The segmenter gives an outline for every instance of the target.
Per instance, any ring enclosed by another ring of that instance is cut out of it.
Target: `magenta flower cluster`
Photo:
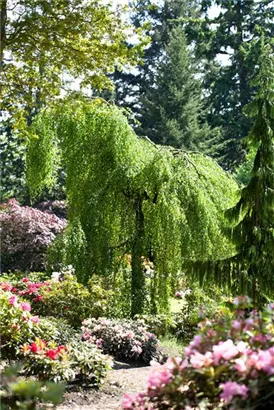
[[[134,410],[132,409],[149,410],[171,408],[180,410],[198,408],[207,401],[209,408],[219,407],[233,410],[253,408],[254,404],[259,402],[271,408],[274,402],[274,304],[270,304],[261,311],[251,310],[250,300],[246,297],[239,297],[232,302],[235,312],[233,318],[225,316],[217,320],[205,319],[200,325],[200,331],[185,350],[185,358],[169,359],[164,365],[153,367],[147,383],[147,390],[135,396],[125,395],[123,402],[123,409]]]

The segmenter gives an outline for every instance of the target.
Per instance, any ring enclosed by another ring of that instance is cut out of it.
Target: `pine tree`
[[[203,118],[205,115],[201,100],[201,82],[195,76],[197,70],[190,56],[185,35],[181,27],[177,26],[172,29],[170,35],[170,39],[165,49],[165,55],[157,71],[154,85],[148,89],[142,100],[143,109],[141,119],[141,126],[138,132],[147,136],[156,143],[170,145],[177,148],[194,149],[208,136],[210,130],[206,123],[202,124]]]

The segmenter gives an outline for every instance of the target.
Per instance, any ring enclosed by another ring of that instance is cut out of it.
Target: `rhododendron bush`
[[[105,290],[89,282],[89,288],[77,282],[75,276],[68,274],[64,274],[61,281],[54,277],[52,280],[41,281],[37,282],[32,281],[27,277],[17,280],[12,280],[12,282],[0,282],[0,288],[12,290],[13,293],[26,299],[32,303],[32,311],[41,316],[52,316],[57,318],[61,318],[68,322],[72,327],[79,327],[82,321],[87,317],[97,317],[102,316],[106,313],[107,307],[107,299],[112,292]]]
[[[72,381],[77,380],[91,386],[99,386],[106,375],[112,364],[111,359],[107,356],[103,355],[95,346],[75,340],[66,345],[58,345],[54,342],[49,342],[36,338],[32,343],[23,345],[21,349],[24,356],[24,370],[27,375],[37,375],[41,379],[48,379],[56,381]]]
[[[39,292],[42,287],[31,289],[31,292],[25,294],[26,290],[19,290],[6,281],[0,284],[0,309],[1,321],[0,325],[1,339],[1,355],[3,359],[9,359],[22,361],[24,374],[36,375],[41,379],[58,381],[62,380],[69,381],[79,381],[90,386],[99,386],[106,375],[107,370],[111,368],[111,362],[110,358],[102,353],[97,347],[90,343],[81,341],[73,331],[70,338],[65,345],[58,343],[58,339],[63,339],[51,318],[44,318],[32,314],[32,307],[35,303],[37,288]],[[22,296],[28,296],[32,299],[31,302],[22,299]],[[29,282],[26,277],[22,284],[28,284]]]
[[[157,340],[156,336],[148,331],[143,321],[141,320],[113,320],[102,318],[96,319],[90,319],[83,321],[82,332],[82,339],[96,345],[102,349],[104,353],[111,354],[117,359],[126,360],[130,359],[137,360],[141,360],[148,364],[153,359],[158,358],[159,354]]]
[[[123,401],[123,409],[155,410],[162,409],[186,410],[202,408],[207,409],[221,408],[233,410],[246,409],[267,409],[274,408],[274,304],[270,304],[261,311],[251,310],[250,300],[246,297],[240,297],[234,300],[235,313],[233,317],[225,316],[216,321],[204,320],[200,325],[200,331],[185,350],[185,358],[169,359],[163,366],[157,365],[153,366],[147,385],[147,390],[133,397],[126,394]]]
[[[23,271],[32,270],[40,271],[45,269],[45,256],[49,245],[55,239],[56,235],[62,231],[66,225],[65,219],[59,218],[54,214],[40,211],[30,207],[21,207],[15,199],[11,199],[5,204],[1,204],[0,220],[1,224],[1,262],[3,271],[14,270],[19,270]]]

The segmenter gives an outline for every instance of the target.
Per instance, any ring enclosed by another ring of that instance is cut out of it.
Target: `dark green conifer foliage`
[[[238,244],[238,254],[236,258],[241,264],[241,269],[246,271],[249,284],[249,293],[253,292],[256,297],[256,285],[268,294],[274,293],[274,175],[274,148],[273,144],[274,130],[274,58],[273,51],[270,46],[266,46],[260,60],[260,70],[253,84],[257,89],[257,93],[252,102],[248,105],[246,110],[250,117],[256,118],[247,139],[252,146],[257,148],[250,180],[247,186],[242,190],[241,197],[236,206],[228,212],[231,219],[237,221],[232,233]]]
[[[256,303],[260,303],[263,299],[263,295],[273,297],[274,293],[274,170],[274,148],[273,144],[274,130],[274,62],[273,49],[266,45],[260,58],[260,69],[252,85],[258,90],[252,102],[246,108],[247,114],[255,120],[247,137],[247,141],[255,155],[251,173],[247,184],[242,190],[237,204],[226,212],[228,227],[228,235],[232,237],[236,246],[236,251],[233,257],[221,259],[217,261],[209,261],[195,264],[189,267],[193,274],[199,276],[200,280],[209,282],[214,281],[222,286],[229,285],[236,294],[242,293],[247,294],[254,298]]]
[[[195,76],[196,71],[194,63],[190,56],[185,35],[181,26],[177,26],[171,30],[163,59],[160,63],[157,72],[154,86],[149,88],[147,92],[142,99],[142,124],[138,132],[147,136],[156,143],[170,145],[177,148],[194,149],[210,135],[210,129],[208,125],[202,123],[204,115],[204,109],[201,100],[201,82]]]
[[[43,110],[31,125],[27,157],[28,181],[33,193],[39,193],[45,184],[49,185],[53,183],[52,172],[60,156],[67,174],[66,189],[69,206],[69,229],[63,243],[63,262],[75,264],[78,277],[84,283],[94,274],[108,275],[118,268],[124,254],[132,254],[132,315],[148,310],[165,311],[168,305],[169,287],[172,279],[182,267],[182,260],[209,260],[221,259],[233,254],[230,242],[222,235],[223,211],[234,203],[235,182],[212,160],[197,153],[186,154],[182,151],[156,145],[146,138],[138,138],[128,123],[127,119],[117,107],[96,101],[92,102],[71,101],[57,109]],[[156,268],[151,301],[145,284],[146,278],[142,268],[142,257],[152,257]]]
[[[222,131],[222,137],[210,143],[206,152],[218,159],[219,163],[226,169],[234,170],[244,159],[244,152],[242,144],[242,140],[248,133],[252,123],[251,119],[244,115],[243,108],[251,101],[255,91],[251,81],[260,53],[260,44],[258,40],[263,32],[267,41],[274,37],[274,0],[258,0],[202,0],[200,4],[201,10],[206,15],[198,22],[193,20],[193,40],[197,46],[195,50],[198,59],[202,59],[205,73],[203,86],[208,95],[207,102],[209,109],[208,122],[211,127],[220,127]],[[215,7],[218,16],[211,17],[211,7]]]
[[[145,23],[149,23],[150,27],[148,28],[147,33],[151,38],[151,44],[144,50],[143,64],[139,64],[138,69],[129,73],[116,71],[113,77],[116,89],[114,98],[116,103],[121,106],[129,107],[136,116],[137,119],[142,123],[146,121],[145,117],[142,113],[143,109],[143,100],[146,96],[148,91],[152,90],[156,83],[156,78],[158,67],[165,53],[165,48],[169,42],[171,30],[174,26],[174,21],[180,17],[196,17],[196,6],[197,0],[165,0],[162,2],[156,2],[152,0],[135,0],[131,2],[133,10],[130,16],[133,25],[137,28],[141,27]],[[137,135],[143,135],[142,129],[136,128]]]

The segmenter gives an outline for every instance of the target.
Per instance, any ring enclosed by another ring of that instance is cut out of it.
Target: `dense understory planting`
[[[268,409],[274,406],[274,392],[273,388],[274,376],[274,304],[270,304],[261,311],[253,310],[248,297],[238,297],[233,302],[235,312],[233,318],[225,316],[216,321],[207,319],[200,323],[200,331],[185,350],[185,358],[170,358],[163,366],[155,365],[152,369],[151,374],[147,383],[147,390],[134,397],[126,395],[123,402],[123,408],[130,410],[134,409],[145,410],[171,409],[178,410],[198,408],[209,409],[223,408],[232,410],[247,409]]]

